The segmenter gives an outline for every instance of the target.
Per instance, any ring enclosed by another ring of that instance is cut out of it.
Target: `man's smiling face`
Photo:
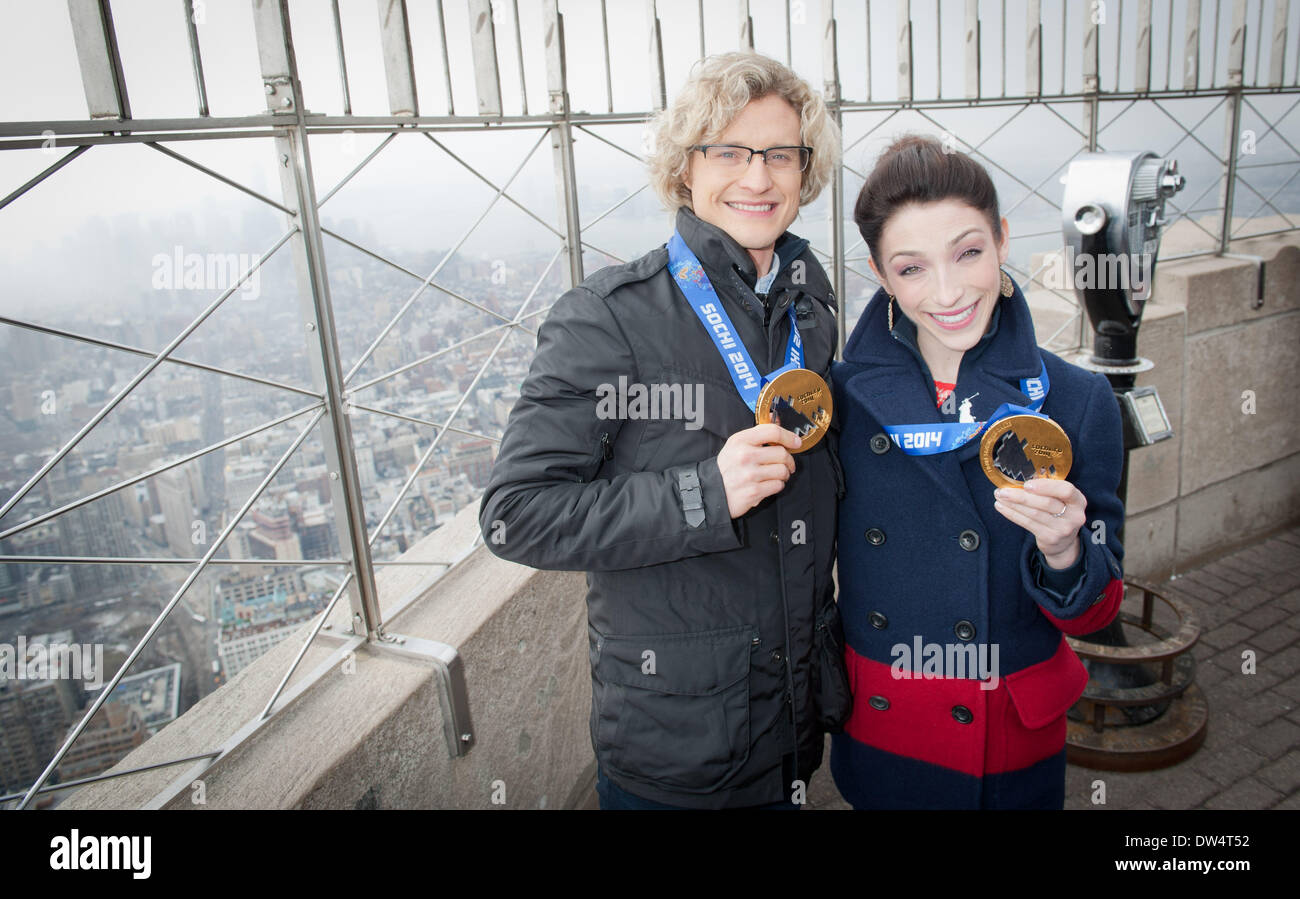
[[[755,155],[748,165],[722,166],[711,163],[700,151],[692,151],[684,184],[691,190],[692,209],[699,218],[722,229],[753,256],[760,274],[765,272],[776,240],[784,233],[797,216],[803,174],[797,165],[786,171],[771,171],[762,156]],[[774,94],[750,102],[711,144],[731,144],[759,149],[782,146],[798,146],[801,142],[799,115],[788,101]]]

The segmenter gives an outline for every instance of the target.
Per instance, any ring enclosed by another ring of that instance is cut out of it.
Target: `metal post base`
[[[1159,594],[1152,585],[1137,581],[1125,581],[1125,587],[1143,591],[1141,616],[1123,612],[1115,620],[1156,638],[1157,642],[1136,646],[1091,642],[1085,638],[1067,638],[1072,648],[1088,663],[1091,676],[1083,694],[1070,713],[1067,728],[1067,759],[1070,763],[1101,770],[1130,771],[1154,770],[1174,764],[1193,754],[1205,740],[1209,705],[1195,682],[1195,658],[1188,652],[1199,638],[1200,627],[1193,613],[1185,604]],[[1107,668],[1159,663],[1161,675],[1148,684],[1126,684],[1111,677],[1096,676]],[[1179,627],[1171,633],[1153,622],[1154,602],[1159,599],[1178,616]],[[1167,707],[1159,716],[1135,722],[1130,713],[1135,708]]]
[[[381,632],[378,640],[368,642],[364,645],[383,651],[391,652],[432,662],[438,677],[439,697],[446,741],[451,758],[457,758],[466,756],[475,743],[470,714],[464,663],[454,647],[440,642],[399,634]],[[323,630],[319,636],[335,639],[352,639],[352,634],[338,634]]]

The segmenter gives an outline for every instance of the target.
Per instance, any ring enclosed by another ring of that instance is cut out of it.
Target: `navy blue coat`
[[[831,770],[842,795],[858,808],[924,808],[1063,807],[1065,714],[1086,686],[1087,674],[1063,635],[1090,633],[1114,619],[1122,594],[1121,503],[1117,495],[1122,463],[1121,415],[1108,381],[1038,348],[1027,303],[1017,286],[1011,298],[1002,298],[983,340],[963,356],[954,397],[971,397],[974,420],[983,421],[1003,402],[1029,405],[1019,380],[1037,376],[1045,362],[1051,388],[1041,411],[1062,426],[1072,442],[1074,461],[1068,477],[1087,498],[1087,526],[1081,529],[1082,561],[1076,582],[1064,594],[1046,585],[1034,536],[994,510],[994,487],[980,468],[978,438],[949,453],[909,456],[884,434],[883,424],[941,422],[933,381],[915,346],[915,326],[904,318],[889,332],[883,288],[868,304],[832,373],[846,490],[839,514],[839,604],[844,623],[855,710],[844,733],[833,738]]]

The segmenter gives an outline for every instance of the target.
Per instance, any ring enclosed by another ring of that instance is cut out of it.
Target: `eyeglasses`
[[[735,145],[696,145],[691,149],[701,151],[709,164],[722,168],[734,168],[747,167],[755,154],[762,156],[767,167],[773,171],[783,172],[804,171],[810,160],[812,148],[805,146],[789,146],[773,147],[761,150]]]

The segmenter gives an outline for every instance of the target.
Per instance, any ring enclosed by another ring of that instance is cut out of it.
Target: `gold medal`
[[[764,385],[757,400],[756,419],[757,424],[775,423],[799,436],[802,440],[801,448],[791,451],[797,453],[809,449],[818,443],[828,429],[832,414],[832,400],[830,388],[823,379],[813,371],[798,368],[786,371]]]
[[[987,477],[996,487],[1021,487],[1027,479],[1034,477],[1065,479],[1072,465],[1072,449],[1070,440],[1061,427],[1049,419],[1033,415],[1019,414],[1000,419],[985,430],[980,447],[980,463]]]

